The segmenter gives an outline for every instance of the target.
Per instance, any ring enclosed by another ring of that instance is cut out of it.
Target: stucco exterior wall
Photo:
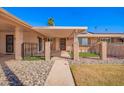
[[[73,47],[73,42],[74,42],[73,38],[69,38],[71,39],[66,39],[66,51],[71,51]]]
[[[96,41],[99,39],[95,38],[88,38],[88,46],[79,45],[81,46],[79,46],[80,52],[86,52],[90,51],[90,46],[98,42]]]
[[[2,54],[6,54],[6,35],[14,35],[14,47],[16,47],[15,42],[15,32],[13,31],[0,31],[0,53]],[[33,43],[37,43],[38,45],[38,37],[44,38],[43,37],[43,36],[35,32],[31,31],[23,31],[23,42]],[[44,46],[44,41],[42,45]]]
[[[37,50],[34,50],[38,52],[36,53],[42,53],[40,52],[44,51],[44,46],[45,42],[44,41],[44,37],[40,34],[36,32],[32,31],[24,31],[23,36],[23,42],[26,43],[34,43],[38,45],[37,48]],[[42,38],[42,47],[40,51],[39,50],[39,39],[37,38]],[[30,51],[29,50],[29,52],[30,52]]]
[[[33,43],[38,43],[38,37],[41,37],[42,39],[42,36],[35,32],[31,31],[24,31],[23,34],[23,40],[24,42]]]
[[[99,38],[89,38],[90,42],[91,45],[97,43],[98,39]]]

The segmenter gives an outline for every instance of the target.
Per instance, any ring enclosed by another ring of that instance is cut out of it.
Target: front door
[[[60,50],[66,50],[66,38],[60,38]]]
[[[6,52],[9,53],[13,53],[14,49],[14,41],[13,43],[14,40],[13,35],[6,35]]]

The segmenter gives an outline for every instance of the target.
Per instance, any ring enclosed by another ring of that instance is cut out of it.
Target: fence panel
[[[36,43],[23,43],[22,46],[22,56],[23,58],[27,56],[39,56],[38,49],[38,44]]]
[[[118,44],[112,43],[108,43],[107,46],[107,55],[111,57],[113,57],[124,58],[124,44]]]

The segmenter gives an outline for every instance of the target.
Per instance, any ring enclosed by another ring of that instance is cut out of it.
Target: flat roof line
[[[88,27],[84,27],[72,26],[42,26],[40,27],[33,27],[33,29],[88,29]]]

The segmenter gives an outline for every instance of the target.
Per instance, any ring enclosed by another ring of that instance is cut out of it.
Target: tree
[[[54,19],[53,18],[49,18],[48,21],[48,25],[50,26],[54,26]]]

